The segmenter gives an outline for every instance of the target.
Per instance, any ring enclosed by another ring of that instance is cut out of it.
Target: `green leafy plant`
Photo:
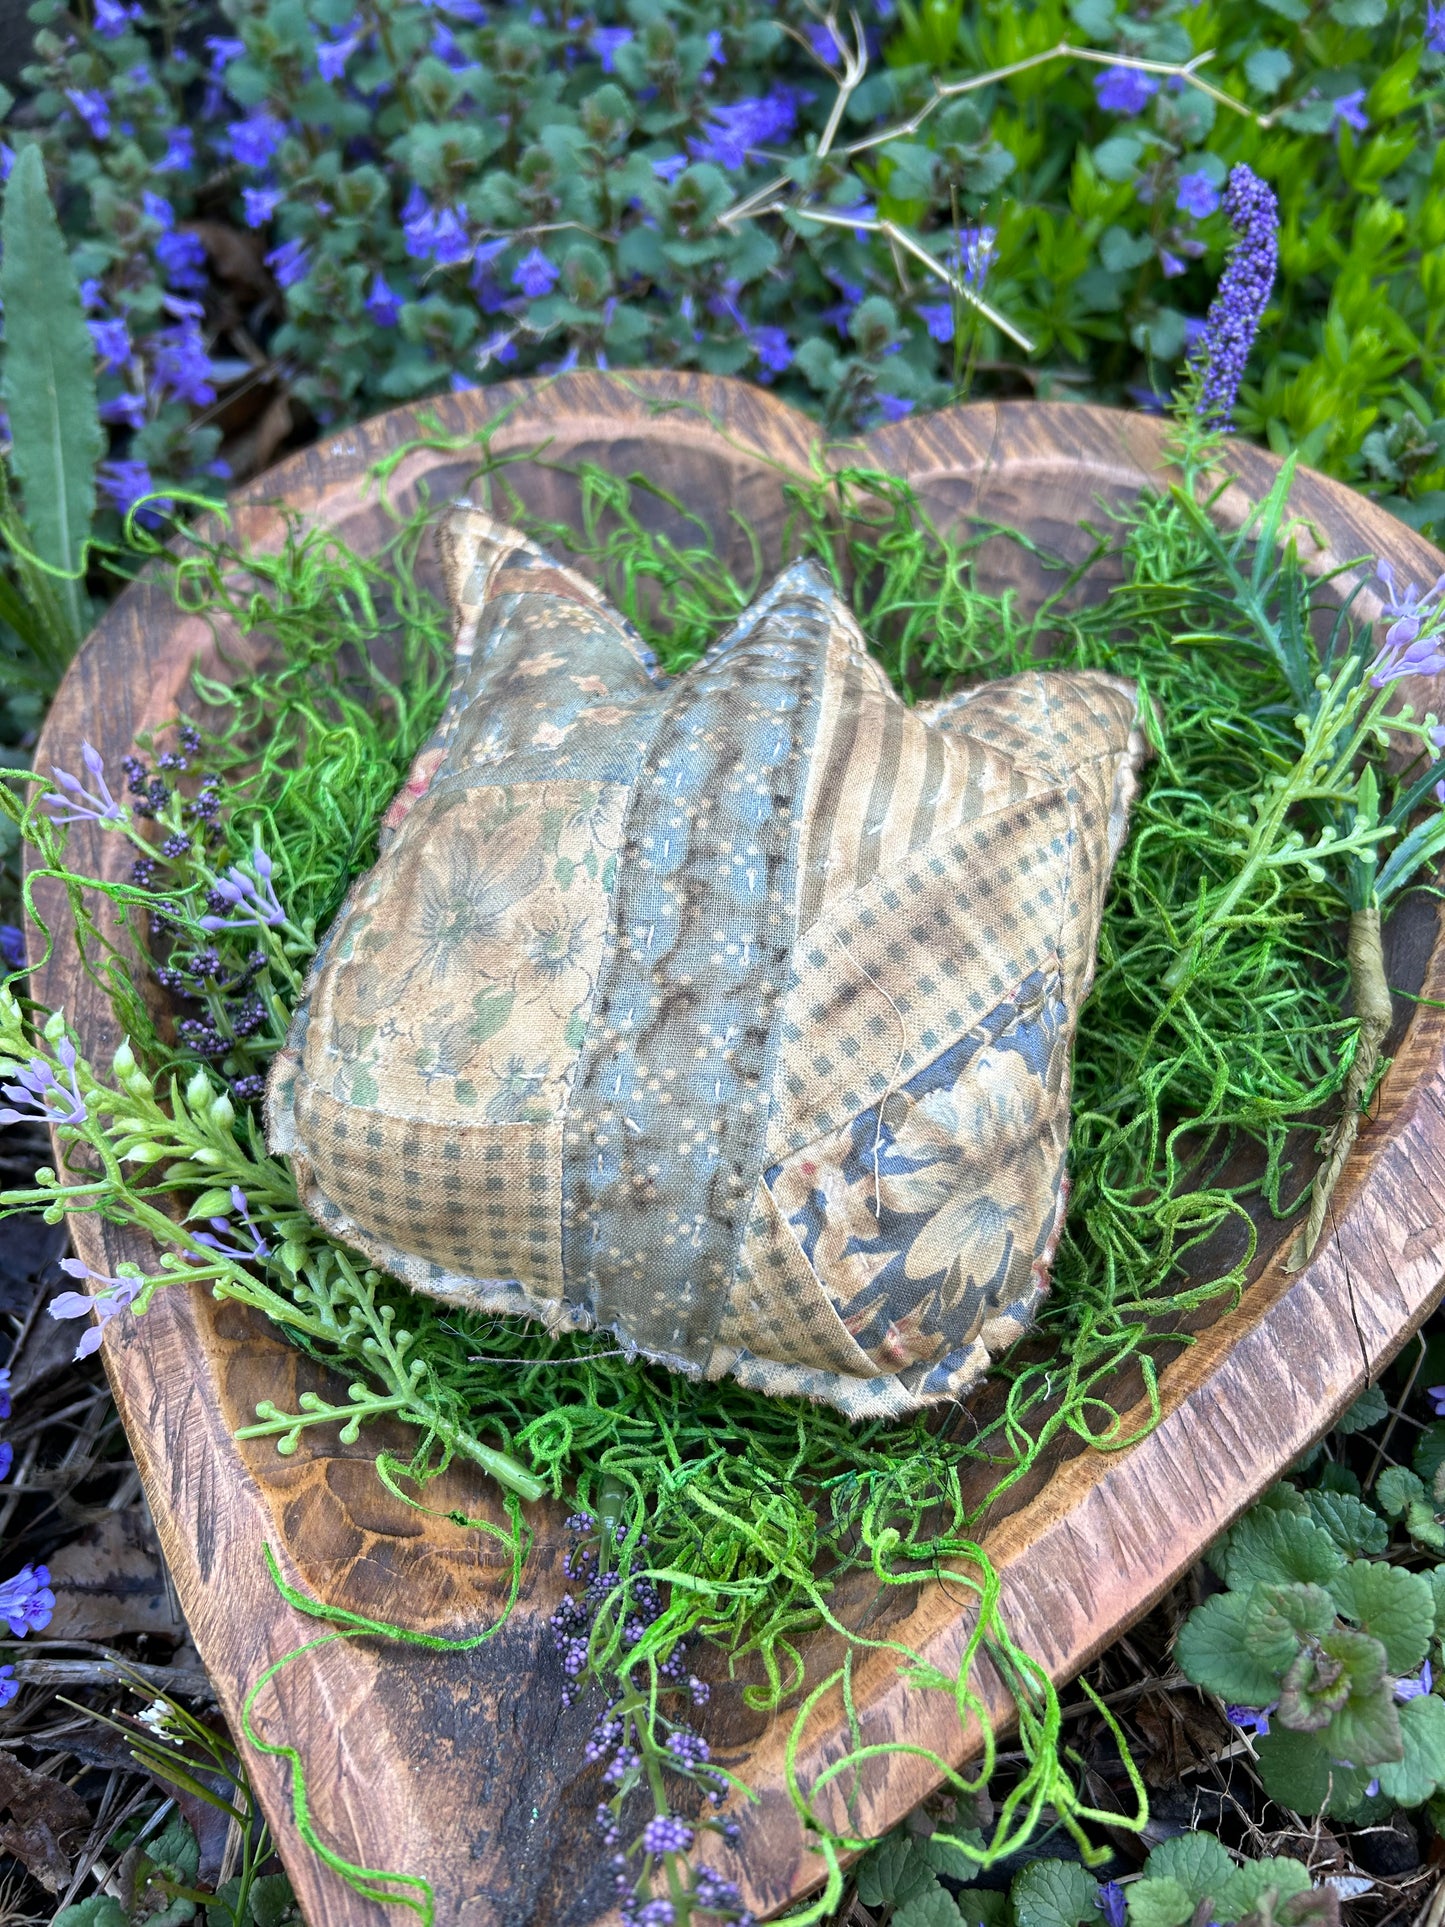
[[[90,608],[84,582],[96,501],[96,469],[106,446],[97,410],[95,351],[84,319],[78,285],[49,195],[40,152],[32,147],[18,157],[6,182],[0,226],[0,295],[6,319],[1,389],[9,424],[9,451],[0,471],[0,686],[46,693],[54,687],[90,624]]]
[[[61,188],[75,260],[108,343],[101,387],[121,457],[106,497],[122,513],[156,475],[212,486],[218,396],[336,424],[418,393],[565,365],[668,366],[748,375],[843,428],[973,392],[1087,396],[1158,407],[1179,378],[1226,236],[1218,195],[1229,167],[1244,159],[1280,192],[1281,282],[1239,425],[1373,491],[1426,527],[1445,511],[1445,413],[1439,316],[1445,277],[1442,34],[1424,0],[1283,0],[1123,6],[1116,0],[952,0],[821,13],[797,0],[766,9],[736,0],[606,0],[579,8],[430,9],[417,0],[227,0],[220,31],[182,0],[77,9],[37,0],[31,127]]]
[[[1445,1702],[1432,1690],[1445,1628],[1445,1566],[1416,1570],[1387,1560],[1387,1516],[1424,1504],[1425,1487],[1416,1475],[1393,1469],[1381,1475],[1374,1507],[1353,1492],[1277,1486],[1216,1545],[1210,1558],[1225,1587],[1194,1610],[1179,1634],[1176,1657],[1186,1676],[1228,1702],[1233,1717],[1257,1725],[1259,1771],[1269,1795],[1296,1812],[1354,1819],[1429,1802],[1445,1787]]]
[[[1139,1875],[1125,1883],[1097,1881],[1079,1861],[1047,1858],[1033,1860],[1015,1875],[1007,1891],[974,1887],[976,1869],[941,1840],[927,1809],[882,1839],[857,1866],[856,1891],[860,1901],[890,1927],[1125,1927],[1187,1927],[1194,1921],[1212,1921],[1223,1927],[1301,1927],[1308,1923],[1339,1923],[1339,1900],[1332,1887],[1315,1885],[1302,1862],[1284,1857],[1236,1861],[1214,1835],[1201,1831],[1170,1838],[1151,1850]]]

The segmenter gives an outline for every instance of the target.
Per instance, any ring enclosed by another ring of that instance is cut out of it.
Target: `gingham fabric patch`
[[[456,672],[447,712],[387,815],[378,864],[356,884],[322,946],[268,1091],[268,1141],[292,1159],[306,1206],[329,1230],[422,1293],[483,1311],[523,1313],[559,1331],[597,1328],[671,1369],[827,1401],[853,1417],[898,1414],[965,1392],[1027,1324],[1044,1290],[1063,1217],[1071,1041],[1092,971],[1102,901],[1144,751],[1132,685],[1098,674],[1027,674],[908,710],[869,655],[849,611],[813,563],[792,565],[691,671],[670,680],[592,585],[477,508],[459,504],[442,534],[456,621]]]

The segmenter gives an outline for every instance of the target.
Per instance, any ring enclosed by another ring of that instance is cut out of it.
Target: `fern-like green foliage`
[[[0,612],[35,657],[44,680],[55,681],[87,628],[88,610],[83,574],[96,500],[95,472],[105,447],[97,406],[95,352],[83,313],[77,282],[51,200],[40,149],[30,146],[19,155],[7,184],[0,222],[0,292],[5,314],[5,356],[0,388],[10,420],[12,468],[23,494],[23,518],[7,491],[0,501],[0,524],[21,588],[0,596]]]

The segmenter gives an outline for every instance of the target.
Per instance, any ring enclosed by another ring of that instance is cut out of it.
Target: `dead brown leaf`
[[[150,1633],[178,1641],[185,1636],[185,1627],[177,1618],[165,1580],[160,1554],[144,1512],[139,1507],[108,1513],[52,1556],[48,1567],[57,1605],[48,1631],[50,1640],[82,1640],[108,1644],[124,1634]]]
[[[0,1750],[0,1812],[9,1817],[0,1820],[0,1853],[12,1853],[47,1891],[57,1893],[68,1883],[72,1869],[62,1842],[88,1832],[91,1822],[87,1804],[64,1782],[28,1768],[10,1754]]]
[[[217,220],[199,219],[179,223],[179,231],[195,234],[205,247],[217,278],[244,296],[255,299],[272,292],[275,284],[265,264],[262,244],[257,236]]]

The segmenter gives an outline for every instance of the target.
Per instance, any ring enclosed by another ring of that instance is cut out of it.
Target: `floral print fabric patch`
[[[672,1369],[826,1401],[856,1417],[899,1414],[964,1392],[1026,1325],[1043,1291],[1064,1212],[1070,1049],[1142,749],[1132,686],[1102,675],[1024,675],[908,710],[869,655],[847,607],[811,562],[788,568],[691,671],[670,680],[591,584],[479,509],[460,504],[442,534],[456,622],[456,673],[446,713],[387,815],[378,862],[354,887],[322,947],[268,1091],[268,1141],[292,1159],[308,1209],[335,1234],[421,1292],[480,1310],[526,1314],[556,1330],[597,1329]]]

